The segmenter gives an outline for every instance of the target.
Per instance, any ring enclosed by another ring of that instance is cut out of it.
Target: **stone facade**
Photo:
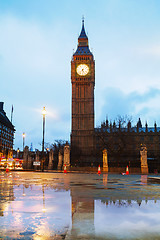
[[[93,139],[94,131],[94,97],[95,75],[95,63],[93,55],[90,51],[88,44],[88,38],[85,32],[84,25],[83,21],[81,33],[78,39],[78,46],[76,51],[73,55],[71,62],[71,72],[72,94],[72,118],[71,141],[71,148],[74,148],[76,154],[81,156],[80,163],[84,164],[93,160],[89,158],[92,154],[94,146],[94,137]],[[83,67],[84,65],[89,71],[85,74]],[[74,157],[72,154],[72,164],[74,164]],[[82,67],[79,73],[77,69],[78,67]]]
[[[13,125],[6,115],[6,114],[3,108],[4,103],[2,102],[0,102],[0,158],[2,157],[9,158],[13,157],[13,145],[14,135],[15,129]]]

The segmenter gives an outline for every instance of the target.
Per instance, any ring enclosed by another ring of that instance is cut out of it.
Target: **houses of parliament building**
[[[82,27],[81,32],[78,38],[78,43],[77,48],[72,57],[71,62],[71,73],[72,95],[72,113],[71,136],[71,165],[84,166],[98,166],[98,164],[102,162],[102,153],[104,149],[107,149],[108,155],[109,166],[115,167],[128,165],[131,167],[140,167],[140,147],[145,145],[147,149],[149,167],[151,172],[156,168],[160,168],[160,130],[155,121],[154,127],[148,127],[148,125],[142,126],[141,119],[139,119],[136,126],[132,126],[130,120],[119,119],[118,122],[109,122],[108,120],[104,121],[100,127],[95,128],[94,99],[95,77],[95,62],[94,57],[89,48],[88,37],[86,34],[84,24],[84,20],[82,20]]]

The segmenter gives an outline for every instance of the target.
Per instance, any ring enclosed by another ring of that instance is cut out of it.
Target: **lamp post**
[[[24,152],[25,140],[26,134],[23,132],[22,137],[23,135],[23,150]]]
[[[42,166],[41,167],[43,172],[44,170],[44,142],[45,128],[45,120],[46,110],[44,106],[42,111],[43,119],[43,133],[42,146]]]
[[[17,158],[19,158],[19,153],[20,151],[18,147],[17,152]]]

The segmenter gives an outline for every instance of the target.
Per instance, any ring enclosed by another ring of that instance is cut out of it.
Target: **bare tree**
[[[99,154],[102,155],[102,152],[104,148],[106,148],[108,152],[109,156],[109,159],[112,159],[113,163],[115,160],[118,167],[121,160],[125,161],[131,152],[132,150],[131,143],[132,145],[134,137],[131,133],[131,128],[132,130],[131,124],[132,118],[127,115],[125,116],[119,116],[112,122],[107,120],[101,124],[101,127],[97,128],[96,131],[96,138]]]

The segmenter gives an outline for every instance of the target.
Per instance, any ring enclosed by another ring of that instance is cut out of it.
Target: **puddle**
[[[0,172],[0,239],[70,239],[68,240],[77,239],[133,239],[160,239],[160,184],[151,183],[147,181],[147,176],[135,175],[124,176],[105,174],[101,174],[98,179],[96,174],[80,174],[40,173],[14,172],[9,175]]]

